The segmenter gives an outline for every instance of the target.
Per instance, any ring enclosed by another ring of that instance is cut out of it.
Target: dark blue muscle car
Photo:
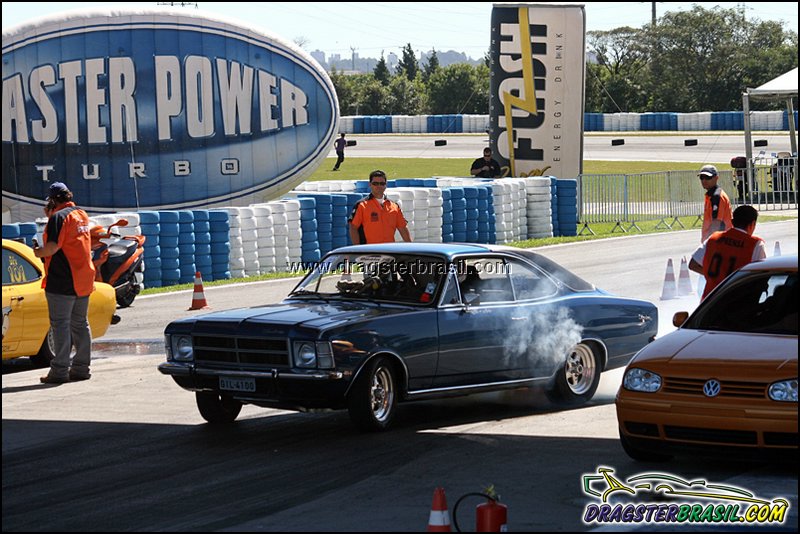
[[[398,402],[531,386],[540,382],[554,401],[575,406],[589,400],[595,394],[601,371],[625,366],[634,354],[656,336],[657,308],[650,302],[609,295],[539,254],[521,249],[489,245],[417,243],[393,243],[340,248],[328,254],[298,285],[281,304],[218,312],[174,321],[165,329],[167,361],[158,368],[187,390],[194,391],[200,414],[211,423],[232,423],[244,403],[295,410],[347,408],[355,424],[365,430],[384,430],[391,425]]]

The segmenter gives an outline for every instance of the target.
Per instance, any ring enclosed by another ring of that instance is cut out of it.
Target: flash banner
[[[551,175],[561,178],[576,178],[582,170],[585,55],[585,11],[582,5],[524,4],[494,4],[492,13],[490,104],[490,141],[496,158],[503,168],[504,175],[517,177]]]

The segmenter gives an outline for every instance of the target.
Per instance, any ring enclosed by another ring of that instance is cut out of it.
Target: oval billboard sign
[[[286,192],[309,176],[328,155],[340,119],[334,86],[318,63],[297,47],[249,27],[192,12],[126,12],[114,11],[51,18],[18,27],[3,34],[3,72],[2,159],[4,210],[20,216],[25,205],[36,208],[35,216],[41,216],[42,201],[51,182],[63,181],[71,188],[79,205],[98,213],[140,208],[183,208],[237,205],[267,200]]]

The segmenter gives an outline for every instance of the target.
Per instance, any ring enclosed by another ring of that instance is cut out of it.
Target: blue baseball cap
[[[68,188],[64,183],[60,182],[53,182],[49,188],[48,195],[45,200],[56,197],[62,194],[70,192]]]

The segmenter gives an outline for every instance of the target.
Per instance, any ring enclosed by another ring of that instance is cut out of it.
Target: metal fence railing
[[[666,171],[662,172],[631,174],[580,175],[578,182],[579,212],[579,233],[592,232],[591,224],[608,223],[614,224],[613,232],[619,229],[624,232],[634,229],[641,230],[636,223],[644,221],[658,221],[657,226],[671,227],[676,224],[685,227],[679,218],[696,216],[693,226],[702,220],[705,191],[697,177],[697,171]],[[762,211],[798,209],[796,163],[793,158],[791,162],[772,163],[756,166],[752,186],[748,186],[744,170],[720,171],[719,184],[728,195],[733,205],[750,204]]]

